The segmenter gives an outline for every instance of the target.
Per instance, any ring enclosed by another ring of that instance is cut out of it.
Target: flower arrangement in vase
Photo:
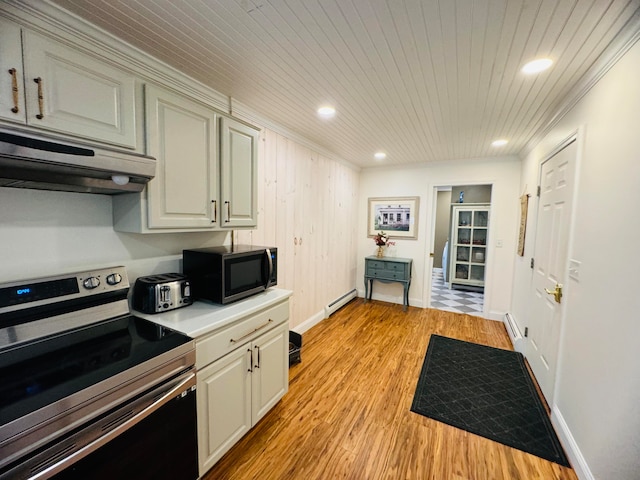
[[[388,235],[386,234],[382,231],[381,230],[378,234],[373,237],[374,241],[378,247],[376,257],[380,258],[384,256],[384,247],[386,246],[389,239]]]

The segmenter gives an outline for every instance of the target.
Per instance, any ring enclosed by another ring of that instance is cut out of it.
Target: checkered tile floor
[[[441,268],[433,268],[432,278],[431,303],[429,307],[459,313],[463,313],[473,315],[482,315],[484,295],[485,294],[461,290],[449,289],[443,278],[443,272]]]

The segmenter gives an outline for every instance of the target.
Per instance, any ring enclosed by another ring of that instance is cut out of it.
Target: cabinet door
[[[201,476],[214,465],[252,426],[251,409],[251,349],[249,343],[197,372],[197,409],[199,472]]]
[[[26,116],[23,87],[24,87],[23,78],[21,37],[20,27],[10,22],[0,19],[0,118],[23,124],[26,123]]]
[[[252,227],[257,225],[257,151],[258,131],[232,119],[222,117],[220,123],[221,180],[221,187],[222,217],[221,226],[230,228],[241,227]]]
[[[453,284],[463,284],[477,286],[483,286],[484,282],[488,220],[489,209],[483,207],[454,207],[452,238],[450,281]]]
[[[212,228],[217,226],[219,215],[217,200],[217,166],[215,130],[216,115],[208,108],[191,100],[164,90],[147,85],[145,89],[146,109],[147,147],[149,154],[158,159],[156,177],[147,185],[148,215],[148,228]]]
[[[253,350],[252,403],[253,420],[254,424],[268,412],[284,395],[288,390],[288,324],[284,323],[255,340],[252,345]]]
[[[95,58],[72,49],[49,38],[24,30],[23,35],[25,86],[27,109],[27,123],[37,127],[130,148],[136,148],[135,115],[135,77]]]

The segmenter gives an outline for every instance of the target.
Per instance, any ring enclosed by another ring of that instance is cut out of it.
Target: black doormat
[[[567,467],[570,466],[556,435],[524,362],[524,357],[518,352],[503,350],[432,334],[412,404],[411,411],[526,452]]]

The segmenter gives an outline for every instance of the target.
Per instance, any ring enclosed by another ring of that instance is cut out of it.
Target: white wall
[[[140,275],[181,270],[180,260],[183,248],[194,248],[225,243],[229,235],[225,233],[200,233],[140,235],[114,232],[112,225],[111,197],[104,195],[86,194],[5,188],[0,189],[0,282],[4,282],[106,266],[126,265],[131,282]]]
[[[639,478],[640,466],[640,361],[637,356],[640,333],[640,297],[638,293],[638,248],[640,236],[640,142],[640,44],[636,44],[560,122],[527,157],[522,170],[522,187],[533,193],[537,184],[538,166],[552,148],[578,128],[582,128],[584,135],[579,138],[579,167],[570,257],[581,262],[579,281],[566,279],[566,316],[563,321],[555,393],[552,402],[553,416],[566,438],[575,442],[572,461],[581,478],[628,480]],[[532,279],[527,259],[534,254],[532,241],[535,232],[532,227],[527,233],[526,256],[515,264],[513,313],[522,323],[528,309],[527,296]]]
[[[487,259],[485,298],[487,317],[502,320],[502,316],[509,308],[511,300],[511,284],[517,241],[518,212],[519,207],[520,161],[515,157],[500,157],[459,161],[452,163],[422,164],[415,166],[396,168],[372,168],[364,170],[361,174],[359,207],[358,260],[357,278],[359,294],[364,296],[364,257],[375,253],[375,244],[366,231],[368,197],[419,196],[420,200],[417,241],[397,238],[397,257],[414,258],[413,273],[410,291],[410,305],[426,308],[428,291],[430,287],[429,254],[431,250],[431,225],[434,221],[435,185],[492,184],[492,202]],[[400,284],[383,284],[375,281],[373,298],[402,304],[402,288]]]

